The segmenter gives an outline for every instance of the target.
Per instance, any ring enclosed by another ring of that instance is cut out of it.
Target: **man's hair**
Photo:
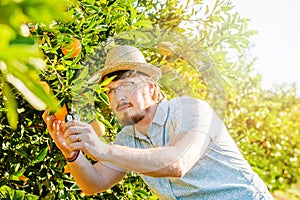
[[[164,93],[160,90],[159,84],[146,74],[135,70],[120,70],[118,71],[117,71],[107,74],[104,79],[109,78],[115,76],[113,79],[113,81],[129,78],[141,76],[146,77],[146,78],[149,83],[153,83],[155,87],[154,88],[154,92],[152,97],[155,102],[158,103],[162,101],[165,97]]]

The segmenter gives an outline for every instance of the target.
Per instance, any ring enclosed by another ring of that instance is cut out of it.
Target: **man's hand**
[[[109,145],[107,145],[101,141],[91,126],[82,122],[77,121],[73,121],[65,123],[64,121],[58,120],[52,115],[49,116],[49,109],[43,113],[43,118],[47,125],[47,128],[52,138],[57,146],[66,158],[71,158],[77,150],[83,150],[91,159],[100,160],[98,157],[103,154]],[[68,162],[68,167],[77,184],[85,194],[90,195],[105,191],[120,182],[127,172],[115,169],[98,162],[93,165],[89,161],[83,154],[79,154],[79,155],[75,162]]]
[[[87,156],[94,160],[100,161],[103,156],[103,155],[107,153],[109,149],[109,145],[106,144],[102,142],[99,138],[97,134],[91,125],[78,121],[73,121],[65,123],[64,128],[64,138],[66,141],[68,148],[72,150],[81,150],[86,153]]]
[[[43,114],[42,117],[45,122],[47,126],[48,131],[50,135],[54,141],[56,145],[61,151],[64,156],[64,157],[69,158],[73,156],[74,154],[73,150],[70,149],[66,142],[66,140],[64,137],[64,132],[63,130],[65,122],[61,120],[59,120],[53,115],[49,115],[50,110],[46,110]]]

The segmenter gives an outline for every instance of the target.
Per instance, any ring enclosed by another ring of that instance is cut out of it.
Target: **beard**
[[[123,116],[120,120],[119,118],[120,123],[124,126],[128,125],[132,125],[136,124],[142,120],[144,119],[147,114],[149,109],[148,108],[143,110],[142,110],[138,112],[129,111],[124,113],[123,112]]]

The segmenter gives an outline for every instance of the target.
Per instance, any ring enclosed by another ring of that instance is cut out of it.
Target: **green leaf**
[[[73,86],[71,90],[71,91],[73,95],[79,95],[84,92],[87,88],[86,86],[86,82],[80,79],[81,80],[77,80],[76,83],[75,81]]]
[[[139,26],[147,28],[152,28],[152,22],[148,20],[140,20],[134,24],[136,25],[134,26]]]
[[[147,195],[149,195],[147,191],[143,190],[135,190],[135,195],[149,196]]]
[[[24,74],[17,69],[15,69],[13,73],[17,76],[13,76],[12,74],[7,75],[7,77],[8,81],[16,87],[24,96],[28,102],[38,110],[44,110],[48,107],[45,106],[48,105],[51,110],[57,110],[58,108],[58,102],[56,98],[52,95],[47,94],[47,93],[38,82],[38,80],[36,80],[32,77],[28,76],[24,76]]]
[[[109,100],[107,95],[103,92],[101,92],[100,95],[101,100],[106,104],[109,105]]]
[[[22,174],[23,176],[23,174],[26,170],[27,169],[23,169],[19,171],[14,174],[15,176],[19,178]]]
[[[25,200],[38,200],[39,198],[37,195],[27,194],[26,193]]]
[[[2,51],[0,56],[3,60],[7,60],[14,61],[11,59],[17,59],[23,63],[24,64],[25,64],[24,60],[28,60],[30,58],[38,58],[42,57],[42,55],[37,46],[38,45],[32,45],[24,44],[20,43],[22,44],[12,44],[8,46],[5,50],[6,51]],[[14,65],[13,64],[13,63],[10,63],[9,67]]]
[[[105,120],[101,120],[102,123],[109,128],[113,128],[113,127],[109,121],[104,119]]]
[[[70,190],[80,190],[79,186],[75,183],[70,187]]]
[[[33,165],[34,164],[41,162],[46,156],[48,152],[48,147],[47,147],[39,153],[33,161]]]
[[[8,121],[13,130],[17,128],[18,117],[17,108],[17,103],[15,98],[13,94],[12,95],[12,90],[8,84],[4,81],[3,82],[3,97],[5,108],[6,108]]]
[[[231,10],[232,10],[233,7],[231,6],[222,6],[221,9],[222,11],[227,12]]]
[[[83,69],[77,78],[74,80],[75,82],[79,80],[85,80],[86,78],[87,77],[88,77],[89,68],[88,67],[84,67]]]
[[[6,198],[4,199],[10,200],[13,193],[13,190],[9,187],[5,185],[4,185],[0,187],[0,193]]]
[[[35,43],[35,42],[32,38],[28,37],[19,36],[19,34],[14,40],[10,41],[10,45],[24,44],[25,45],[34,45]]]
[[[25,196],[25,195],[24,191],[16,190],[14,190],[13,200],[23,200]]]
[[[0,33],[1,37],[0,44],[0,51],[3,52],[5,47],[6,49],[8,45],[11,40],[16,37],[16,34],[13,29],[9,26],[4,24],[0,24]]]
[[[115,77],[116,76],[111,76],[113,77],[110,77],[106,79],[100,83],[100,86],[105,86],[109,84]]]

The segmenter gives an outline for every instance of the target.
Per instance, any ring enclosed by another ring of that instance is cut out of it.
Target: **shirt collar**
[[[155,115],[152,121],[152,123],[155,123],[159,125],[163,125],[165,122],[167,118],[168,114],[169,103],[168,101],[164,99],[165,100],[163,100],[158,104]]]

